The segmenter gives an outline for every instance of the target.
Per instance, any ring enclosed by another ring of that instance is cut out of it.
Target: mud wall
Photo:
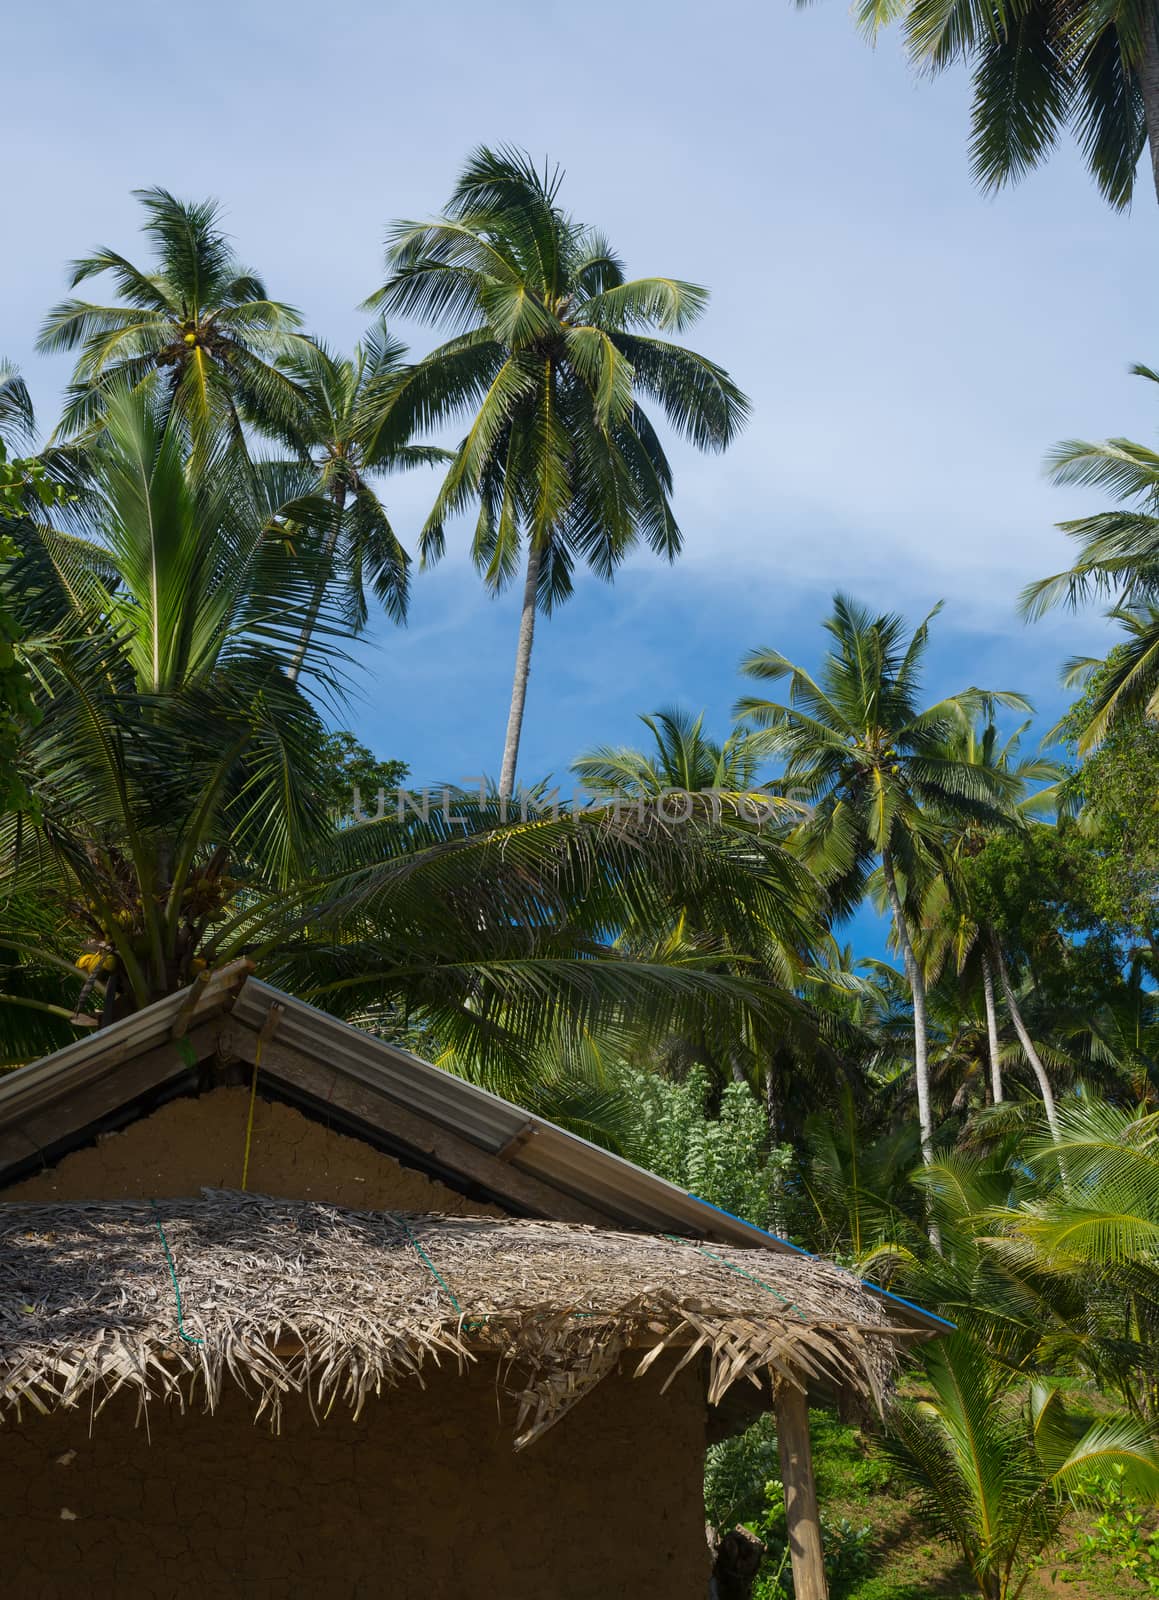
[[[688,1371],[662,1396],[660,1375],[610,1377],[526,1452],[512,1451],[513,1412],[490,1366],[467,1374],[433,1369],[426,1389],[411,1381],[370,1405],[357,1424],[336,1411],[319,1426],[300,1402],[288,1406],[280,1436],[271,1434],[238,1391],[230,1391],[215,1417],[151,1407],[148,1426],[135,1426],[135,1406],[115,1400],[91,1423],[88,1409],[0,1424],[0,1571],[6,1600],[73,1600],[80,1595],[156,1600],[195,1595],[201,1600],[345,1600],[349,1597],[421,1600],[704,1600],[708,1579],[701,1486],[704,1439],[704,1395],[696,1372]]]
[[[156,1112],[63,1158],[59,1163],[2,1191],[2,1200],[53,1201],[197,1196],[202,1187],[240,1188],[250,1092],[238,1086],[173,1101]],[[358,1140],[331,1130],[283,1103],[257,1100],[248,1181],[250,1190],[289,1199],[310,1200],[365,1210],[398,1209],[464,1215],[504,1215],[497,1208],[470,1200]]]

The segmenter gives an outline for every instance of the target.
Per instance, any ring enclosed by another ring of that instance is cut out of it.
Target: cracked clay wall
[[[120,1131],[102,1136],[95,1144],[67,1155],[54,1166],[2,1190],[3,1200],[44,1202],[197,1196],[203,1187],[240,1189],[250,1091],[238,1086],[173,1101]],[[248,1182],[250,1190],[292,1200],[309,1200],[359,1209],[429,1211],[457,1215],[503,1216],[501,1209],[468,1199],[358,1140],[333,1131],[281,1102],[257,1100]]]

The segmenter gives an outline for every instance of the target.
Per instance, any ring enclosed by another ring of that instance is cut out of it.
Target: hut
[[[705,1600],[710,1578],[701,1489],[704,1447],[766,1408],[776,1408],[797,1600],[826,1595],[808,1437],[808,1405],[880,1406],[900,1350],[946,1325],[559,1128],[257,981],[242,963],[4,1078],[0,1099],[0,1561],[12,1600],[69,1595],[354,1596]]]

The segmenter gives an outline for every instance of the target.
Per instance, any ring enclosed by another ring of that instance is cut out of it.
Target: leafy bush
[[[779,1472],[778,1448],[773,1417],[765,1414],[741,1434],[709,1447],[705,1466],[705,1511],[707,1520],[716,1528],[729,1529],[740,1523],[755,1528],[765,1508],[766,1486]]]
[[[846,1517],[832,1518],[821,1512],[821,1527],[830,1600],[844,1600],[870,1570],[872,1530],[868,1523],[857,1527]],[[765,1510],[755,1529],[767,1546],[767,1554],[753,1591],[753,1600],[793,1600],[794,1590],[788,1547],[781,1481],[773,1478],[764,1485]]]
[[[765,1415],[739,1436],[710,1447],[706,1461],[705,1494],[706,1517],[719,1529],[746,1524],[765,1542],[768,1552],[753,1592],[753,1600],[791,1600],[793,1593],[774,1418]],[[883,1462],[866,1452],[857,1431],[823,1411],[811,1412],[815,1475],[820,1499],[866,1502],[888,1482],[889,1470]],[[822,1510],[821,1521],[831,1600],[843,1600],[869,1572],[872,1531],[868,1524],[856,1525],[846,1517],[831,1517]]]
[[[779,1476],[779,1460],[774,1417],[770,1414],[760,1417],[743,1433],[708,1448],[705,1475],[705,1505],[707,1518],[716,1527],[731,1527],[740,1522],[754,1527],[766,1508],[766,1485]],[[810,1415],[815,1477],[820,1500],[864,1504],[889,1485],[890,1469],[879,1456],[868,1453],[857,1428],[840,1423],[831,1413],[814,1409]]]
[[[746,1083],[731,1082],[722,1090],[718,1116],[708,1115],[711,1085],[707,1071],[697,1066],[678,1084],[646,1071],[628,1070],[625,1083],[635,1106],[635,1124],[626,1153],[650,1170],[717,1206],[764,1228],[775,1226],[783,1173],[792,1156],[790,1147],[770,1146],[764,1110]]]
[[[1148,1525],[1148,1520],[1125,1491],[1125,1470],[1116,1466],[1114,1480],[1104,1489],[1101,1497],[1103,1509],[1073,1555],[1078,1571],[1062,1571],[1063,1581],[1070,1582],[1105,1573],[1108,1567],[1121,1577],[1131,1580],[1136,1592],[1159,1596],[1159,1529]]]

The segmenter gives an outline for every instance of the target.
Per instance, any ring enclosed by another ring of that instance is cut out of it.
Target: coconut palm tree
[[[359,632],[367,620],[367,584],[392,620],[404,622],[408,606],[410,558],[398,540],[375,486],[375,479],[390,472],[449,460],[447,453],[434,447],[394,441],[380,449],[372,467],[368,462],[368,448],[381,432],[395,393],[407,371],[404,346],[390,337],[384,323],[374,324],[349,358],[339,357],[320,342],[299,343],[286,354],[281,366],[296,390],[291,423],[278,431],[311,470],[310,491],[327,497],[334,508],[324,552],[344,578],[346,619],[352,632]],[[289,669],[296,680],[309,645],[327,582],[324,573]]]
[[[1046,159],[1069,128],[1103,196],[1118,209],[1131,203],[1139,158],[1149,145],[1155,187],[1159,193],[1159,34],[1153,8],[1136,0],[1117,0],[1106,6],[1084,3],[1064,7],[1039,0],[1013,11],[997,2],[974,7],[965,0],[858,0],[859,21],[871,35],[899,18],[910,57],[920,70],[935,74],[961,62],[971,75],[973,92],[970,156],[975,178],[987,188],[996,188],[1027,173]]]
[[[1040,1135],[1024,1141],[1023,1162],[1039,1176],[1034,1190],[1006,1214],[988,1216],[1004,1266],[1027,1278],[1033,1275],[1066,1287],[1084,1309],[1076,1327],[1075,1355],[1104,1386],[1117,1389],[1127,1406],[1159,1419],[1159,1383],[1156,1379],[1159,1324],[1159,1116],[1128,1105],[1115,1105],[1084,1090],[1059,1107],[1059,1129],[1048,1142]]]
[[[751,796],[759,806],[772,806],[768,796],[756,794],[756,780],[762,758],[752,734],[744,729],[735,730],[720,745],[703,734],[703,713],[694,717],[679,708],[669,707],[639,718],[652,735],[654,750],[645,752],[627,747],[602,746],[575,759],[571,768],[593,794],[656,798],[669,791],[693,793],[708,791],[731,796]]]
[[[1082,705],[1086,713],[1086,723],[1075,742],[1079,755],[1089,755],[1104,741],[1112,727],[1134,715],[1151,722],[1159,721],[1159,605],[1138,603],[1113,606],[1106,614],[1108,620],[1118,625],[1122,636],[1105,657],[1071,657],[1063,673],[1063,685],[1084,690]]]
[[[38,811],[0,821],[1,1061],[37,1051],[66,1006],[112,1018],[184,986],[202,968],[246,955],[262,973],[350,1019],[405,1036],[497,1087],[541,1096],[531,1067],[557,1039],[706,1027],[720,1033],[797,1014],[794,996],[764,979],[714,970],[701,954],[684,959],[615,944],[611,934],[629,924],[660,939],[692,895],[722,939],[752,942],[756,929],[780,928],[788,942],[806,938],[798,866],[773,837],[727,836],[707,818],[676,828],[654,817],[545,816],[506,826],[499,801],[449,794],[431,810],[342,827],[330,814],[326,731],[300,680],[288,673],[330,562],[325,546],[332,508],[325,498],[278,502],[223,441],[203,470],[187,459],[185,434],[158,375],[111,396],[93,454],[94,496],[81,534],[24,521],[16,528],[23,566],[19,619],[42,720],[23,738],[20,762]],[[307,659],[314,679],[327,671],[336,626],[327,591]]]
[[[442,216],[429,223],[399,223],[391,230],[387,281],[367,304],[455,330],[450,338],[419,363],[396,400],[377,447],[386,450],[427,428],[470,415],[469,430],[457,449],[419,541],[425,563],[443,555],[447,518],[477,505],[472,553],[489,589],[499,593],[523,568],[523,588],[513,688],[500,777],[500,794],[512,795],[536,621],[569,597],[579,561],[607,580],[640,539],[671,561],[681,549],[681,533],[671,506],[672,470],[643,402],[656,401],[674,428],[700,449],[723,450],[743,425],[749,404],[725,371],[704,357],[655,334],[685,329],[703,312],[708,293],[692,284],[669,278],[629,279],[604,238],[577,223],[559,204],[560,172],[537,171],[529,157],[515,150],[481,148],[471,157]]]
[[[1025,1023],[997,931],[974,916],[961,872],[961,865],[979,852],[995,828],[960,812],[950,820],[938,868],[923,906],[919,952],[928,977],[934,979],[947,962],[952,962],[960,978],[971,972],[981,986],[986,1014],[992,1099],[997,1105],[1004,1097],[995,984],[998,979],[1019,1042],[1036,1078],[1051,1128],[1058,1132],[1053,1090],[1040,1054]],[[1001,782],[1004,828],[1058,807],[1058,788],[1066,773],[1061,764],[1040,754],[1020,755],[1021,740],[1031,723],[1025,722],[1004,740],[990,718],[956,730],[945,748],[948,758],[981,768]]]
[[[909,1177],[920,1155],[913,1121],[900,1123],[874,1135],[865,1110],[849,1087],[843,1088],[835,1116],[830,1110],[811,1114],[804,1126],[805,1157],[800,1182],[806,1234],[815,1249],[827,1257],[851,1261],[856,1271],[867,1257],[880,1257],[884,1247],[917,1246],[921,1239],[920,1205]]]
[[[313,596],[321,559],[309,524],[328,510],[323,502],[260,506],[251,473],[223,443],[199,472],[187,461],[185,437],[159,373],[108,396],[102,433],[92,452],[94,496],[85,510],[87,538],[25,518],[12,532],[21,552],[22,654],[34,678],[39,719],[24,741],[21,764],[37,808],[35,817],[5,824],[5,901],[57,891],[58,903],[88,944],[89,966],[110,973],[109,1010],[142,1005],[188,980],[202,927],[227,894],[230,860],[254,855],[274,881],[285,882],[308,868],[312,843],[327,820],[311,780],[321,733],[316,712],[282,672],[282,654],[296,638]],[[283,542],[284,517],[303,530],[292,553]]]
[[[1088,1415],[1065,1406],[1060,1390],[1041,1380],[1026,1386],[988,1356],[984,1346],[960,1332],[935,1342],[923,1357],[929,1398],[901,1401],[894,1411],[885,1451],[898,1473],[917,1490],[924,1516],[961,1550],[980,1600],[1014,1600],[1022,1593],[1037,1560],[1056,1540],[1070,1502],[1096,1499],[1099,1489],[1119,1482],[1152,1502],[1159,1496],[1159,1458],[1147,1428],[1133,1417]]]
[[[556,817],[546,812],[512,823],[500,798],[447,792],[424,817],[394,813],[335,832],[296,897],[277,890],[240,901],[207,942],[212,961],[247,953],[271,980],[352,1020],[389,1031],[404,1023],[426,1040],[423,1052],[514,1098],[531,1093],[540,1063],[553,1055],[573,1060],[594,1044],[607,1059],[679,1036],[723,1038],[808,1024],[787,984],[722,965],[717,950],[686,949],[674,934],[686,899],[701,905],[723,942],[752,947],[774,927],[788,943],[808,937],[807,907],[801,904],[799,867],[778,842],[725,833],[706,819],[672,827],[651,815],[617,814],[611,806]]]
[[[654,804],[660,815],[684,809],[725,829],[764,833],[779,841],[801,811],[789,801],[770,795],[755,781],[763,758],[756,734],[737,728],[721,745],[703,735],[703,718],[669,707],[640,719],[652,734],[653,750],[601,747],[578,758],[572,767],[590,793],[611,801],[617,810],[623,802]],[[836,1060],[816,1025],[827,1017],[810,1012],[801,1016],[806,1025],[797,1030],[779,1021],[774,1035],[762,1037],[752,1026],[714,1042],[701,1035],[692,1054],[712,1068],[716,1077],[748,1082],[763,1097],[771,1137],[776,1140],[784,1133],[788,1100],[825,1093],[832,1085]],[[788,924],[769,923],[758,942],[742,948],[727,945],[707,910],[690,897],[681,907],[677,945],[688,952],[714,953],[717,968],[763,975],[775,985],[801,985],[818,942],[818,888],[806,871],[801,870],[794,897],[805,914]],[[673,1063],[687,1058],[689,1043],[672,1040],[666,1059]],[[835,1035],[844,1031],[837,1025],[827,1031]]]
[[[109,273],[121,299],[104,305],[73,298],[60,302],[47,316],[37,344],[41,351],[80,350],[58,437],[68,438],[89,428],[101,417],[109,394],[152,373],[164,373],[173,406],[200,437],[224,425],[236,441],[241,438],[243,420],[276,427],[288,424],[296,399],[290,379],[278,369],[277,360],[288,348],[301,348],[300,317],[292,307],[271,299],[262,279],[239,262],[220,226],[220,209],[214,201],[184,202],[160,187],[134,191],[146,214],[144,229],[158,257],[152,269],[141,269],[113,249],[103,248],[71,264],[70,287]]]
[[[1074,609],[1084,602],[1102,597],[1113,601],[1107,614],[1127,635],[1104,662],[1089,657],[1070,661],[1065,680],[1074,685],[1097,678],[1089,709],[1089,720],[1078,741],[1079,754],[1085,754],[1103,740],[1112,721],[1122,713],[1135,709],[1150,717],[1159,716],[1159,454],[1148,447],[1121,437],[1098,443],[1070,439],[1059,444],[1048,459],[1053,483],[1102,490],[1119,503],[1111,509],[1060,524],[1061,529],[1080,546],[1078,559],[1071,567],[1027,586],[1021,599],[1025,614],[1035,619],[1060,604]],[[1137,364],[1132,373],[1159,384],[1159,373]]]
[[[914,1064],[923,1160],[933,1160],[933,1126],[930,1094],[926,984],[911,932],[913,910],[939,859],[941,829],[951,816],[986,824],[1003,820],[1007,787],[1004,776],[947,752],[948,742],[993,702],[1029,709],[1021,696],[969,688],[923,708],[920,699],[922,664],[936,607],[907,640],[904,620],[894,613],[875,616],[854,601],[838,593],[825,626],[833,642],[816,677],[775,649],[754,650],[741,663],[745,675],[767,682],[788,681],[787,701],[747,695],[738,702],[737,714],[765,732],[765,749],[785,760],[776,788],[813,807],[797,831],[803,858],[827,884],[838,915],[858,902],[873,864],[878,862],[913,1002]]]

